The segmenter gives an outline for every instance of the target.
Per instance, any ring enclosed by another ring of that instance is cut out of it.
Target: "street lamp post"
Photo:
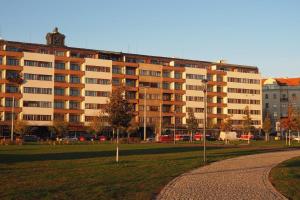
[[[206,163],[206,132],[207,116],[207,81],[208,83],[207,79],[203,79],[202,82],[204,85],[203,94],[204,92],[204,116],[203,133],[203,161],[205,165]]]
[[[144,87],[144,137],[143,138],[145,142],[146,140],[146,119],[147,121],[146,116],[146,109],[147,111],[146,102],[147,96],[146,87]]]
[[[248,106],[249,118],[251,115],[251,108],[250,110],[251,98],[250,97],[254,95],[253,94],[251,95],[245,95],[249,97],[248,102],[249,100]],[[249,130],[248,133],[248,144],[250,144],[251,130]],[[251,127],[251,124],[250,125]]]
[[[174,104],[174,144],[176,144],[176,108]]]
[[[13,138],[14,128],[14,110],[15,102],[15,98],[13,95],[12,103],[12,107],[11,122],[11,142],[13,142]]]

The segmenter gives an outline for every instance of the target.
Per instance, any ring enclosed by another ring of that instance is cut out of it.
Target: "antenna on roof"
[[[129,53],[130,49],[130,45],[128,43],[127,49],[127,53]]]
[[[2,29],[0,24],[0,40],[3,40],[2,35]]]

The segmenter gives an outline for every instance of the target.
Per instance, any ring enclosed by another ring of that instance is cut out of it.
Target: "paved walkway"
[[[293,151],[288,151],[244,156],[217,162],[211,164],[197,169],[182,175],[170,182],[160,193],[157,198],[158,200],[189,199],[203,199],[208,200],[212,199],[217,200],[249,199],[253,200],[262,199],[260,200],[287,199],[276,191],[268,180],[268,176],[271,169],[278,164],[283,161],[300,155],[300,150],[295,150]]]

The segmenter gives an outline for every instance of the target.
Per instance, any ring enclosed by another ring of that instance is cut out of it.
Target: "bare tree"
[[[139,130],[139,124],[134,120],[136,119],[132,118],[131,122],[130,122],[128,127],[126,128],[127,136],[127,141],[129,144],[130,140],[130,135],[133,133],[137,132],[138,128]]]
[[[53,122],[53,126],[51,127],[50,128],[51,131],[55,132],[56,136],[62,137],[66,134],[68,133],[69,129],[69,123],[64,120],[54,120]]]
[[[297,138],[298,143],[300,143],[300,109],[298,109],[296,113],[296,122],[295,120],[296,124],[296,127],[298,135]]]
[[[189,109],[188,112],[188,119],[186,120],[186,124],[188,132],[189,134],[190,132],[190,142],[192,142],[193,138],[193,133],[195,133],[197,131],[198,127],[198,123],[196,118],[192,109]]]
[[[272,129],[272,124],[270,116],[268,112],[267,111],[266,116],[263,123],[263,128],[265,135],[265,141],[269,141],[269,136]]]
[[[228,132],[230,132],[231,131],[233,127],[232,125],[232,121],[231,116],[227,116],[222,122],[220,126],[221,131],[224,131],[226,133],[225,144],[228,143],[228,137],[227,139]]]
[[[133,107],[125,97],[125,91],[123,87],[120,87],[113,91],[113,92],[110,96],[107,105],[104,109],[104,111],[108,116],[108,121],[112,128],[117,130],[117,147],[116,158],[116,162],[118,162],[119,158],[119,148],[118,143],[119,133],[120,129],[124,129],[128,128],[133,117],[133,113],[134,111]]]
[[[247,134],[248,132],[248,143],[250,143],[251,132],[252,128],[252,119],[250,115],[250,111],[249,106],[246,106],[244,111],[243,124],[243,130],[244,134]]]
[[[29,126],[27,122],[23,120],[18,120],[20,119],[16,120],[15,119],[14,126],[14,131],[19,134],[21,135],[25,135],[28,131],[29,130]]]
[[[87,131],[92,134],[95,135],[102,131],[105,127],[105,123],[104,121],[105,117],[101,116],[95,116],[89,124],[88,123]]]
[[[283,128],[288,131],[288,135],[289,135],[287,138],[287,132],[286,135],[286,145],[288,140],[288,142],[289,147],[291,144],[291,131],[293,131],[297,130],[296,115],[296,113],[292,105],[291,104],[288,106],[288,110],[287,117],[282,119],[281,122]]]

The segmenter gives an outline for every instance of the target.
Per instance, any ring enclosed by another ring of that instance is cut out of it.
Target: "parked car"
[[[37,142],[38,141],[38,137],[34,135],[27,135],[23,136],[23,141],[26,142]]]
[[[199,141],[202,140],[203,134],[201,133],[197,133],[193,136],[193,140],[195,141]],[[213,135],[207,134],[206,135],[206,140],[213,141],[218,140],[212,136]]]
[[[171,136],[173,135],[161,135],[159,139],[160,142],[170,142],[174,140],[175,139]]]
[[[99,141],[106,141],[107,139],[107,137],[102,135],[97,137],[99,138]]]
[[[298,141],[300,141],[300,137],[294,137],[293,140]]]
[[[62,138],[62,142],[63,141],[73,142],[78,141],[78,138],[70,136],[65,136],[67,137]]]
[[[248,140],[249,139],[249,135],[248,134],[245,134],[241,135],[239,139],[242,140]],[[253,139],[254,139],[254,135],[250,135],[250,140]]]

